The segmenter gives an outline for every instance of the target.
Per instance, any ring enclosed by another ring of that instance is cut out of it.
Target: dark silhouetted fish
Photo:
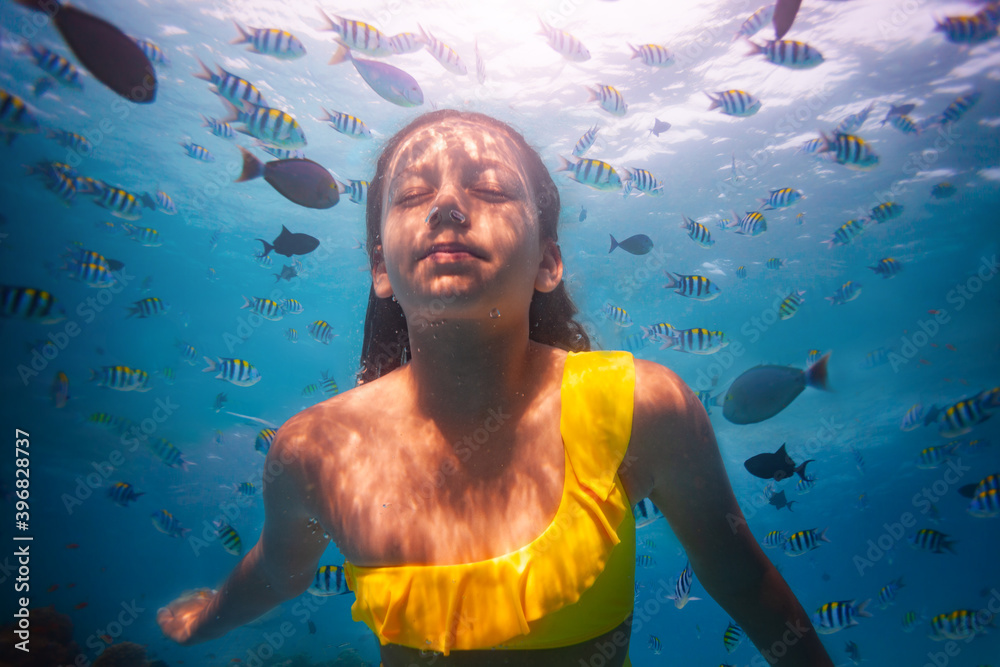
[[[283,265],[282,269],[280,274],[274,274],[276,278],[275,282],[278,282],[278,280],[283,279],[289,281],[294,277],[298,275],[296,270],[293,266]]]
[[[264,244],[264,251],[263,256],[267,256],[272,250],[278,254],[290,257],[294,255],[304,255],[309,253],[316,249],[321,241],[304,233],[292,233],[282,224],[282,230],[278,237],[271,244],[260,238],[255,239]]]
[[[153,103],[157,92],[156,74],[152,64],[137,44],[120,30],[106,21],[75,7],[52,0],[16,0],[20,5],[52,16],[55,25],[78,60],[102,83],[119,95],[135,103]]]
[[[308,626],[309,634],[316,634],[316,627],[313,621],[309,620],[311,621],[308,621]]]
[[[801,0],[777,0],[773,17],[773,23],[776,35],[775,40],[781,40],[791,27],[801,4]]]
[[[242,182],[262,177],[283,196],[295,203],[304,207],[319,209],[331,208],[339,202],[339,190],[336,182],[326,169],[312,160],[301,158],[279,160],[263,163],[243,147],[239,147],[243,157],[243,169],[240,177],[234,182]]]
[[[666,131],[671,128],[671,124],[654,118],[654,125],[650,132],[652,134],[658,137],[661,133]]]
[[[634,255],[640,255],[647,254],[653,247],[653,241],[647,236],[643,234],[636,234],[620,242],[615,239],[613,235],[610,235],[611,243],[609,253],[613,251],[615,248],[620,247],[627,252]]]
[[[903,116],[908,114],[914,109],[916,105],[911,103],[896,105],[891,105],[890,109],[887,113],[884,122],[889,120],[893,116]]]
[[[797,473],[804,480],[806,464],[815,460],[810,459],[797,466],[785,450],[787,445],[783,444],[775,453],[764,453],[756,455],[745,461],[744,466],[751,474],[764,479],[773,479],[777,481],[781,481]]]
[[[581,210],[579,216],[579,222],[584,222],[587,218],[587,211],[585,207],[586,206],[581,205]]]
[[[738,424],[750,424],[766,420],[782,411],[808,386],[827,390],[827,363],[830,352],[804,371],[794,367],[763,365],[752,368],[736,378],[726,393],[723,405],[723,414],[730,422]]]
[[[329,62],[332,66],[350,60],[359,74],[374,92],[388,101],[400,106],[406,107],[421,106],[424,100],[422,91],[416,80],[405,71],[383,62],[358,58],[353,55],[348,47],[342,43]]]
[[[109,267],[113,271],[121,271],[124,267],[124,263],[118,260],[107,258],[106,261]]]
[[[784,491],[773,494],[768,500],[769,504],[773,505],[778,511],[782,508],[787,507],[791,513],[791,506],[798,501],[794,501],[788,502]]]

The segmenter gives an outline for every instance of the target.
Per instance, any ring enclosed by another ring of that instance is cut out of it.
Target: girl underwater
[[[539,155],[510,126],[482,114],[443,110],[422,115],[392,137],[378,160],[367,203],[367,242],[372,278],[358,387],[296,414],[281,427],[268,454],[268,468],[281,470],[264,484],[265,522],[260,539],[217,591],[182,596],[157,613],[164,634],[185,645],[211,640],[307,590],[331,538],[346,558],[342,573],[356,596],[351,615],[377,634],[384,667],[419,665],[627,665],[634,604],[635,532],[632,504],[648,496],[669,521],[703,587],[736,621],[771,664],[808,667],[833,666],[808,616],[752,535],[733,494],[708,417],[692,391],[669,369],[623,352],[593,351],[562,281],[563,265],[557,241],[559,194]],[[665,602],[673,590],[656,593]]]

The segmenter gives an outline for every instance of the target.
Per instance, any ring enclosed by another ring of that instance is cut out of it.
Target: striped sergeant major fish
[[[169,59],[161,47],[150,40],[133,37],[131,38],[144,54],[151,62],[167,66],[171,64]]]
[[[978,634],[987,632],[987,628],[992,626],[992,617],[982,613],[982,610],[978,611],[961,609],[935,616],[931,621],[932,632],[928,637],[933,640],[940,641],[945,639],[960,640],[968,640]]]
[[[823,145],[818,153],[831,153],[833,161],[855,170],[870,170],[879,164],[879,156],[873,151],[868,143],[859,137],[847,134],[836,135],[832,138],[822,133]]]
[[[233,105],[227,105],[231,113],[221,120],[225,122],[239,122],[244,124],[244,128],[237,131],[253,137],[265,143],[283,148],[299,148],[307,144],[302,128],[292,116],[281,110],[252,104],[244,101],[242,110]]]
[[[883,223],[900,217],[904,211],[904,205],[891,201],[882,203],[872,208],[870,218],[875,220],[879,223]]]
[[[735,233],[752,237],[758,236],[767,230],[767,225],[765,217],[759,211],[747,212],[745,216],[740,216],[734,211],[732,211],[733,218],[731,222],[726,225],[725,229],[735,228]]]
[[[633,321],[628,314],[623,308],[607,303],[603,307],[603,312],[607,318],[620,327],[628,327],[633,325]]]
[[[22,54],[32,56],[38,66],[64,86],[82,90],[83,86],[78,69],[68,60],[45,47],[37,47],[26,42],[21,51]]]
[[[463,61],[455,50],[426,31],[418,24],[424,44],[426,50],[431,53],[434,57],[445,69],[454,74],[462,76],[467,75],[467,68]]]
[[[817,632],[824,634],[830,634],[846,628],[858,625],[857,617],[869,617],[873,615],[865,609],[871,599],[863,601],[860,605],[856,605],[856,600],[828,602],[819,607],[813,615],[812,620]]]
[[[928,412],[924,420],[924,424],[938,423],[939,433],[944,437],[957,437],[968,433],[976,426],[987,420],[997,409],[995,394],[996,390],[988,390],[974,396],[967,397],[943,409],[933,406]]]
[[[808,141],[799,148],[797,152],[802,152],[808,154],[821,154],[826,146],[826,141],[822,138],[816,138]]]
[[[830,239],[820,241],[828,246],[828,248],[832,248],[836,245],[848,245],[864,233],[866,220],[863,219],[859,220],[850,220],[839,227]]]
[[[938,554],[942,554],[946,552],[955,553],[953,547],[955,543],[948,535],[932,529],[919,529],[918,531],[907,539],[913,548]]]
[[[365,123],[356,117],[349,114],[336,111],[332,113],[324,108],[323,111],[325,115],[320,121],[330,123],[331,127],[341,133],[354,139],[371,138],[371,132]]]
[[[791,188],[779,188],[781,189],[772,190],[767,198],[758,198],[758,201],[762,202],[761,210],[769,210],[785,208],[791,206],[797,202],[803,197],[803,193],[799,190]]]
[[[233,358],[218,358],[214,361],[207,356],[203,358],[208,363],[202,372],[219,372],[214,378],[226,381],[238,386],[249,387],[260,381],[261,375],[258,369],[245,360]]]
[[[622,338],[620,343],[624,349],[634,354],[645,348],[649,343],[641,333],[633,333]]]
[[[142,214],[141,199],[129,192],[99,181],[93,181],[93,201],[104,208],[108,209],[113,216],[130,221],[138,220]]]
[[[702,599],[690,595],[694,577],[694,574],[688,561],[684,568],[678,576],[674,588],[674,594],[666,596],[673,600],[676,608],[681,609],[690,601]]]
[[[806,476],[798,481],[795,488],[796,488],[797,493],[801,495],[809,492],[815,485],[818,480],[815,476]]]
[[[555,28],[547,24],[539,18],[540,26],[539,34],[547,38],[549,46],[567,60],[574,62],[583,62],[591,59],[591,54],[581,41],[569,33]]]
[[[308,593],[317,596],[332,596],[346,594],[349,590],[343,569],[335,565],[324,565],[319,567],[312,583],[307,590]]]
[[[44,324],[54,324],[66,319],[65,309],[57,303],[56,298],[49,292],[35,288],[6,285],[0,285],[0,317],[26,320],[38,322]]]
[[[190,365],[196,365],[198,354],[196,348],[190,344],[179,339],[175,341],[175,346],[181,354],[184,361]]]
[[[126,223],[122,223],[122,229],[130,239],[145,247],[157,247],[161,245],[157,229],[146,227],[140,227]]]
[[[649,525],[655,521],[663,518],[663,514],[656,507],[649,498],[644,498],[633,506],[633,514],[636,524],[636,529],[641,528]]]
[[[651,339],[655,340],[659,338],[671,337],[677,330],[668,323],[663,322],[647,327],[641,327],[642,335],[644,339]]]
[[[715,299],[719,296],[721,289],[707,278],[702,276],[695,275],[673,274],[669,271],[665,271],[670,284],[663,285],[665,289],[674,289],[674,292],[683,296],[703,301]]]
[[[241,556],[243,551],[242,541],[236,530],[230,525],[220,520],[217,520],[212,522],[216,530],[216,534],[221,541],[223,548],[229,553],[236,556]]]
[[[337,395],[339,392],[338,386],[333,376],[329,374],[329,371],[324,371],[321,376],[320,387],[324,394],[331,396]]]
[[[871,103],[860,112],[847,116],[833,131],[833,135],[850,134],[859,130],[867,119],[874,107],[874,103]]]
[[[98,288],[110,287],[118,282],[108,266],[95,263],[72,260],[62,267],[67,271],[70,278],[84,283],[91,287]]]
[[[216,158],[209,150],[202,146],[193,143],[189,141],[185,143],[181,141],[180,145],[185,149],[188,156],[203,162],[214,162]]]
[[[785,265],[785,260],[776,257],[772,257],[767,260],[765,266],[769,269],[773,270],[777,270],[781,268]]]
[[[723,114],[739,117],[749,117],[758,112],[761,106],[761,101],[749,92],[734,89],[715,93],[715,95],[705,92],[711,101],[708,110],[721,109]]]
[[[750,56],[761,54],[768,60],[774,64],[794,69],[806,69],[816,67],[824,61],[823,56],[818,50],[802,42],[790,40],[783,40],[777,41],[767,40],[764,45],[759,45],[751,41],[749,42],[753,49],[745,55]]]
[[[238,107],[245,101],[251,104],[259,106],[266,106],[266,102],[258,89],[248,81],[218,67],[218,73],[214,73],[199,59],[197,59],[203,71],[192,74],[197,78],[210,82],[214,87],[214,92]]]
[[[254,449],[266,456],[273,442],[276,435],[276,430],[272,428],[264,428],[256,435]]]
[[[56,373],[50,388],[50,397],[55,408],[60,409],[66,406],[70,397],[69,392],[69,380],[67,375],[62,370]]]
[[[235,138],[235,132],[230,124],[211,117],[201,116],[203,120],[202,127],[208,127],[213,134],[222,138],[229,139]]]
[[[935,30],[943,32],[949,42],[960,44],[976,44],[990,39],[997,36],[997,24],[985,15],[976,15],[972,16],[962,16],[946,17],[942,20],[936,20]]]
[[[977,494],[971,501],[967,510],[972,516],[979,518],[994,518],[1000,515],[1000,492],[996,488],[984,490]]]
[[[77,180],[62,170],[41,162],[39,167],[26,166],[26,175],[38,175],[43,181],[47,189],[55,194],[63,205],[68,206],[74,201],[76,194],[80,191],[77,187]],[[10,139],[15,135],[9,132],[6,137]]]
[[[599,101],[601,108],[613,115],[620,116],[624,116],[627,112],[628,107],[621,93],[616,89],[610,85],[598,84],[596,88],[586,87],[588,94],[588,102]]]
[[[674,64],[674,54],[667,48],[658,44],[648,43],[650,44],[643,44],[637,47],[627,44],[632,52],[631,59],[639,58],[643,63],[649,66],[662,68],[670,66]]]
[[[146,318],[166,313],[170,308],[170,304],[157,297],[147,297],[133,303],[129,308],[128,318],[136,315],[140,318]]]
[[[712,354],[729,345],[729,341],[725,333],[718,331],[713,331],[703,328],[693,328],[684,330],[675,330],[671,336],[662,339],[661,349],[672,349],[683,352],[702,355]]]
[[[736,268],[735,273],[737,277],[742,280],[747,278],[747,268],[743,265],[741,265]]]
[[[171,514],[165,510],[161,509],[151,515],[152,521],[157,530],[172,537],[184,537],[187,533],[191,532],[191,529],[184,528],[179,520]]]
[[[108,489],[107,495],[117,504],[123,507],[127,507],[129,502],[133,502],[138,499],[141,495],[145,495],[145,492],[136,492],[134,488],[131,484],[124,482],[117,482]]]
[[[647,554],[641,554],[636,556],[635,563],[636,561],[636,567],[646,568],[650,568],[656,566],[656,562],[654,558]]]
[[[945,445],[926,447],[920,451],[916,458],[916,467],[923,469],[933,469],[939,467],[949,458],[954,455],[959,443],[953,442]]]
[[[784,321],[794,316],[804,301],[805,290],[793,290],[781,303],[779,307],[779,318]]]
[[[171,197],[163,191],[158,190],[151,198],[147,199],[148,194],[143,196],[143,202],[148,208],[150,200],[154,204],[153,208],[166,214],[171,215],[177,214],[177,209]]]
[[[742,37],[749,38],[756,34],[759,30],[772,21],[776,5],[772,4],[761,8],[744,21],[739,30],[732,39],[735,41]]]
[[[714,245],[715,241],[711,237],[709,230],[704,226],[691,220],[687,216],[682,214],[683,221],[681,228],[687,230],[689,237],[699,245],[704,248],[708,248]]]
[[[648,648],[656,655],[660,655],[662,651],[662,643],[660,639],[654,635],[650,635],[648,642]]]
[[[306,49],[300,40],[287,31],[276,29],[254,28],[245,29],[238,23],[233,22],[241,36],[233,39],[229,44],[250,44],[247,50],[285,60],[296,59],[306,55]]]
[[[872,270],[877,274],[882,276],[885,279],[890,279],[901,272],[903,267],[902,263],[895,259],[896,258],[884,258],[879,260],[877,264],[869,267]]]
[[[390,38],[373,26],[363,22],[345,18],[335,15],[331,18],[320,9],[320,14],[325,24],[324,30],[337,33],[336,41],[352,50],[361,52],[374,57],[384,57],[394,53],[393,46]]]
[[[259,297],[248,298],[243,295],[244,303],[240,309],[248,309],[266,319],[272,321],[278,321],[282,319],[284,315],[284,310],[280,304],[270,299]]]
[[[891,581],[880,589],[878,597],[881,609],[884,610],[890,605],[895,603],[895,597],[897,592],[904,587],[903,576]]]
[[[577,142],[572,152],[575,157],[582,157],[591,147],[596,139],[597,134],[600,128],[600,125],[595,125],[583,134]]]
[[[892,115],[886,122],[904,134],[919,134],[923,129],[920,123],[907,115]]]
[[[100,370],[90,369],[90,381],[95,382],[99,386],[121,391],[148,391],[148,374],[143,371],[125,366],[120,365],[116,366],[103,366]]]
[[[31,112],[23,99],[0,88],[0,134],[5,135],[5,141],[9,145],[17,134],[27,134],[39,132],[40,128],[39,122]]]
[[[652,196],[662,196],[664,188],[663,182],[646,169],[635,168],[630,170],[623,168],[623,172],[626,176],[626,186],[627,190],[624,194],[625,197],[630,191],[638,191],[639,194],[646,194]]]
[[[745,634],[741,627],[730,621],[723,634],[723,643],[728,653],[733,653],[744,640]]]
[[[164,438],[160,437],[153,441],[147,440],[146,444],[153,454],[163,462],[167,466],[181,469],[187,471],[189,466],[194,464],[184,459],[182,454],[178,448],[172,443]]]
[[[852,281],[846,281],[831,297],[824,297],[831,302],[831,305],[842,305],[857,298],[860,294],[862,289],[862,284]]]
[[[299,314],[303,312],[304,308],[300,302],[293,298],[288,297],[281,302],[281,306],[286,313],[293,314]]]
[[[939,121],[942,125],[958,121],[981,97],[983,93],[975,91],[966,95],[957,97],[938,117]]]
[[[1000,490],[1000,474],[994,473],[985,477],[977,483],[965,485],[959,488],[960,495],[970,499],[975,497],[984,492],[991,491]]]
[[[62,146],[70,149],[79,153],[88,154],[92,152],[93,148],[89,140],[85,137],[79,134],[59,129],[47,131],[47,137],[56,141]]]
[[[389,41],[392,52],[397,55],[414,53],[420,50],[424,45],[420,36],[410,32],[399,33],[389,37]]]
[[[582,184],[598,190],[606,191],[622,189],[623,185],[621,177],[610,164],[596,159],[582,158],[572,161],[560,156],[560,166],[555,170],[569,172],[570,178]]]
[[[927,413],[922,404],[918,403],[912,406],[905,414],[901,423],[900,429],[905,432],[912,431],[918,427],[927,425],[926,419]]]
[[[826,536],[827,529],[825,527],[821,532],[817,533],[816,529],[810,529],[796,532],[787,537],[783,545],[783,549],[786,554],[790,556],[798,556],[818,548],[821,542],[831,542]]]
[[[329,344],[332,340],[334,336],[333,329],[325,320],[316,320],[307,327],[308,331],[314,340],[323,344]]]

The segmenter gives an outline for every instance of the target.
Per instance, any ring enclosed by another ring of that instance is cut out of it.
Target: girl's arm
[[[311,487],[305,483],[307,461],[302,457],[305,449],[295,436],[280,430],[269,451],[264,471],[278,471],[272,475],[266,472],[263,487],[265,522],[259,541],[243,558],[216,593],[201,591],[179,598],[158,612],[157,619],[165,635],[182,644],[193,644],[216,638],[260,616],[275,606],[304,592],[313,580],[319,560],[329,541],[320,525],[312,520],[311,501],[304,490]]]
[[[647,495],[665,516],[686,551],[692,567],[703,587],[739,624],[770,664],[786,667],[833,667],[833,663],[823,646],[809,618],[778,571],[763,552],[750,531],[732,491],[707,414],[695,395],[674,373],[657,364],[636,359],[635,411],[627,464],[636,500]]]

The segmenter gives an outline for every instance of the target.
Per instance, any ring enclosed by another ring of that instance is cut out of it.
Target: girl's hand
[[[206,589],[197,590],[186,593],[165,607],[159,609],[157,613],[157,621],[165,636],[182,645],[190,645],[204,640],[199,638],[192,639],[202,621],[202,613],[208,606],[216,594],[216,590]]]

